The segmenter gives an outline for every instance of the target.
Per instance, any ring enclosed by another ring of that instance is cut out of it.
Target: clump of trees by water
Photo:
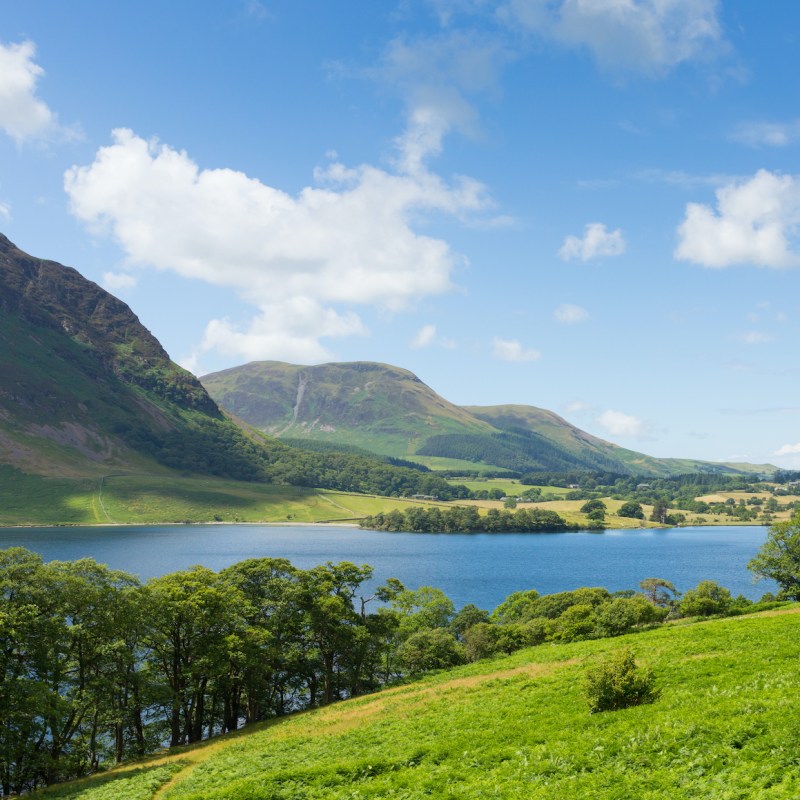
[[[454,506],[443,510],[437,507],[425,508],[413,506],[402,511],[398,510],[366,517],[361,520],[360,526],[365,529],[399,532],[557,532],[583,529],[579,525],[570,525],[556,512],[539,508],[508,510],[490,509],[484,517],[480,515],[477,507]],[[602,528],[602,519],[597,527]]]
[[[217,572],[199,566],[141,583],[134,577],[88,560],[44,563],[40,557],[19,547],[0,552],[0,790],[4,796],[84,775],[123,760],[145,755],[163,747],[195,742],[264,719],[370,692],[403,678],[540,644],[607,637],[646,629],[681,616],[700,617],[736,614],[774,607],[776,599],[768,595],[757,605],[708,580],[681,595],[667,579],[647,578],[634,590],[614,592],[592,587],[542,596],[533,589],[512,594],[491,612],[469,605],[457,610],[443,591],[428,586],[410,590],[395,579],[367,592],[373,569],[344,562],[300,570],[284,559],[249,559]],[[786,598],[800,598],[800,515],[777,526],[751,566],[757,575],[777,579]]]

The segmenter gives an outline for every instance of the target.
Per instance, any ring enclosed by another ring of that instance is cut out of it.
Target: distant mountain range
[[[772,467],[653,458],[624,449],[583,432],[551,412],[528,406],[458,407],[444,399],[407,370],[376,363],[325,364],[309,368],[276,362],[254,363],[206,376],[201,382],[173,361],[127,305],[67,266],[27,255],[0,234],[0,464],[38,475],[99,476],[115,471],[166,471],[379,492],[384,486],[420,487],[420,472],[386,464],[388,460],[406,459],[433,467],[486,467],[518,471],[602,470],[655,476],[690,471],[743,472],[773,471]]]
[[[380,363],[360,362],[300,366],[274,361],[256,362],[201,377],[201,381],[213,399],[249,424],[276,437],[352,446],[441,468],[489,467],[520,472],[590,470],[659,476],[692,472],[743,473],[771,473],[776,469],[770,465],[726,464],[686,459],[656,458],[617,446],[577,428],[553,412],[527,405],[479,406],[457,406],[447,401],[408,370]]]

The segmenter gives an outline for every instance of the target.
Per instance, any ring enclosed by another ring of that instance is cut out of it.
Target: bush
[[[613,653],[598,663],[588,668],[584,678],[584,688],[591,713],[621,709],[654,702],[661,694],[654,684],[654,676],[651,669],[638,667],[631,649],[623,648]]]
[[[714,581],[706,580],[699,583],[697,587],[686,592],[679,605],[680,612],[684,617],[697,616],[709,616],[717,614],[725,614],[729,612],[733,604],[733,599],[729,591]]]
[[[417,674],[431,670],[444,669],[463,664],[465,660],[464,647],[457,641],[452,633],[442,628],[435,629],[423,629],[411,634],[405,642],[398,648],[398,658],[405,670],[411,674]]]

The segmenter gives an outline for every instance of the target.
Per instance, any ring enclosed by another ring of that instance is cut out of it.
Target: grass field
[[[197,522],[313,522],[353,520],[382,511],[407,508],[410,503],[425,506],[442,504],[304,488],[240,482],[220,479],[174,477],[170,476],[109,476],[99,479],[59,479],[25,475],[10,470],[0,475],[0,525],[34,525]]]
[[[800,688],[800,616],[797,605],[779,612],[693,624],[675,625],[615,639],[536,647],[499,660],[481,662],[414,683],[270,723],[34,796],[64,800],[348,800],[369,798],[393,800],[508,798],[575,800],[789,800],[800,796],[800,710],[795,699]],[[633,648],[639,663],[653,667],[661,697],[654,704],[591,715],[582,693],[582,678],[588,664],[625,644]],[[148,779],[159,791],[143,788]]]
[[[447,481],[453,485],[464,485],[472,491],[490,490],[496,488],[504,492],[509,496],[515,496],[527,490],[535,488],[541,489],[542,493],[560,497],[573,490],[561,487],[543,486],[537,487],[520,483],[519,480],[496,478],[480,479],[470,480],[454,478]]]
[[[221,479],[180,477],[172,475],[113,475],[97,478],[56,478],[28,475],[0,467],[0,525],[53,525],[128,524],[203,522],[319,522],[356,521],[365,516],[398,509],[403,510],[411,505],[450,507],[450,503],[436,503],[286,486],[239,482]],[[570,524],[586,525],[586,516],[579,511],[584,501],[555,500],[543,503],[519,503],[521,508],[541,508],[558,512]],[[644,505],[645,521],[620,517],[616,513],[623,501],[604,498],[608,511],[605,523],[608,528],[658,527],[648,520],[652,508]],[[466,481],[471,489],[498,488],[512,496],[530,487],[504,479]],[[686,512],[686,525],[720,525],[753,524],[718,515]],[[503,508],[503,501],[458,501],[482,509]],[[544,492],[564,495],[570,490],[556,487],[541,487]],[[775,521],[790,518],[792,511],[786,510],[774,514]],[[721,502],[730,496],[737,500],[740,493],[725,493],[718,496]],[[795,498],[779,498],[782,504]]]

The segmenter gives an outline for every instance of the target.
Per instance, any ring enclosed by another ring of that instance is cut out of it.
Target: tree
[[[501,624],[524,621],[535,616],[535,602],[541,597],[535,589],[511,593],[492,613],[491,616],[492,620]]]
[[[654,502],[652,513],[650,517],[651,521],[658,522],[665,525],[667,515],[668,505],[666,500],[659,499]]]
[[[584,503],[580,508],[580,512],[588,515],[594,512],[599,511],[605,514],[607,508],[604,502],[598,499],[593,499]]]
[[[657,578],[646,578],[641,581],[639,585],[643,593],[654,605],[658,606],[667,607],[670,603],[678,594],[676,587],[668,580]]]
[[[467,604],[457,612],[450,623],[450,629],[459,639],[463,639],[465,631],[480,623],[484,623],[489,621],[489,612],[479,608],[473,604]]]
[[[693,589],[687,590],[680,603],[680,611],[683,616],[707,616],[726,613],[731,607],[733,600],[729,591],[713,580],[702,581]]]
[[[781,597],[793,600],[800,600],[800,512],[796,512],[790,520],[773,524],[769,530],[767,539],[755,557],[748,562],[748,567],[758,579],[768,578],[774,580],[781,588]]]
[[[443,628],[418,630],[409,636],[407,640],[400,646],[398,653],[401,663],[410,673],[415,674],[434,669],[443,669],[464,663],[465,659],[463,646],[457,642],[454,635],[449,631]]]
[[[617,513],[618,516],[627,518],[644,519],[644,513],[641,504],[635,501],[628,501],[621,506]]]
[[[595,665],[588,668],[584,677],[584,690],[592,713],[622,709],[634,706],[654,702],[661,694],[655,686],[652,669],[638,667],[631,649],[623,648],[613,653]]]

